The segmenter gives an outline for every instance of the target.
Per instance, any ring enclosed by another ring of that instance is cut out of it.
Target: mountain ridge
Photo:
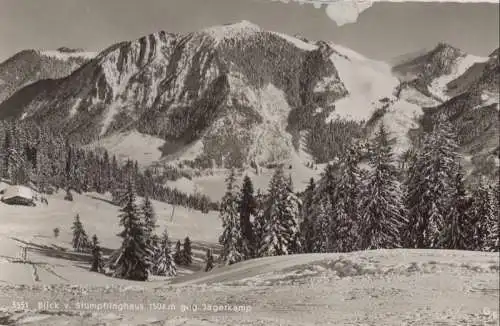
[[[314,133],[318,122],[339,119],[370,121],[370,129],[384,121],[398,141],[397,152],[401,152],[412,145],[407,132],[418,127],[420,117],[433,112],[453,111],[460,115],[465,111],[455,109],[456,103],[477,106],[494,104],[498,88],[497,78],[498,48],[487,58],[475,57],[444,43],[417,57],[411,56],[396,66],[370,59],[332,42],[314,41],[265,30],[247,20],[220,26],[213,26],[194,32],[178,34],[159,31],[137,39],[113,44],[87,61],[67,76],[37,81],[19,90],[0,105],[0,118],[33,119],[52,126],[74,141],[98,147],[112,137],[115,141],[124,135],[129,142],[135,133],[145,135],[155,147],[147,150],[149,164],[156,161],[197,160],[223,167],[238,166],[257,163],[261,165],[300,158],[304,164],[315,157],[302,146],[304,135]],[[407,80],[398,78],[406,74],[411,77]]]

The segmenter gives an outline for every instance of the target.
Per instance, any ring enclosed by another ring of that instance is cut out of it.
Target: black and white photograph
[[[259,0],[0,0],[0,325],[181,326],[500,326],[500,246],[499,235],[500,201],[500,117],[499,1],[480,1]]]

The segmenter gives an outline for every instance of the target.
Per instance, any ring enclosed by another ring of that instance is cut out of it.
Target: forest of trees
[[[15,184],[27,185],[34,184],[41,193],[50,192],[53,188],[57,189],[61,188],[67,191],[86,192],[94,191],[99,193],[112,192],[116,204],[120,204],[119,200],[120,196],[118,192],[125,189],[125,184],[129,178],[133,178],[138,196],[148,195],[152,199],[191,208],[205,212],[218,209],[218,204],[213,202],[206,196],[199,194],[186,194],[174,189],[165,186],[161,183],[162,179],[154,176],[150,170],[140,171],[137,162],[130,161],[120,164],[115,156],[110,156],[107,151],[85,150],[69,143],[60,135],[55,135],[47,128],[29,123],[0,121],[0,176],[9,179]]]
[[[499,251],[498,221],[500,193],[498,183],[488,183],[486,177],[476,184],[466,185],[464,181],[464,172],[460,166],[456,136],[447,123],[441,122],[424,139],[419,147],[410,150],[400,158],[394,157],[384,125],[380,126],[374,138],[366,144],[350,143],[344,151],[344,155],[327,165],[320,179],[316,182],[312,179],[304,192],[298,194],[294,193],[291,179],[285,176],[283,167],[277,168],[269,184],[268,192],[255,194],[250,178],[246,176],[241,188],[236,184],[234,169],[226,180],[227,190],[220,206],[220,216],[223,228],[219,241],[222,246],[221,262],[231,264],[251,258],[299,253],[338,252],[387,248],[419,248]],[[367,159],[368,169],[360,168],[360,162]]]

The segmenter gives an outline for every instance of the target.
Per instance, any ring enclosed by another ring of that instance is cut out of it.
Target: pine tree
[[[183,249],[181,253],[182,258],[181,259],[184,265],[188,266],[192,264],[192,253],[191,242],[189,238],[189,237],[184,238]]]
[[[244,259],[248,259],[254,257],[255,247],[255,242],[252,228],[251,217],[255,217],[256,209],[256,202],[255,202],[253,185],[251,179],[246,175],[243,181],[243,185],[241,190],[240,203],[239,207],[240,209],[240,227],[242,235],[242,252]]]
[[[491,217],[488,221],[488,233],[486,241],[486,249],[490,251],[496,251],[496,252],[500,251],[500,236],[499,232],[500,214],[499,199],[500,201],[500,188],[498,182],[495,187],[491,193],[491,200],[493,207],[493,213]]]
[[[265,204],[267,200],[266,196],[259,189],[255,197],[256,206],[255,213],[255,217],[252,226],[255,244],[255,249],[254,253],[255,257],[259,257],[259,246],[262,241],[265,222]]]
[[[120,220],[120,224],[125,229],[118,235],[123,238],[122,245],[112,264],[114,269],[113,276],[132,280],[144,281],[148,279],[152,265],[152,255],[151,249],[147,244],[147,240],[143,226],[141,223],[139,210],[135,202],[136,198],[133,181],[129,179],[128,183],[126,196],[126,205],[121,209]]]
[[[142,206],[142,214],[144,219],[143,224],[144,222],[145,233],[146,237],[150,237],[153,233],[157,226],[156,224],[157,220],[156,214],[155,213],[154,208],[148,196],[147,195],[144,199]]]
[[[458,160],[456,136],[453,132],[449,123],[441,122],[434,127],[432,132],[424,137],[423,144],[411,169],[407,185],[406,205],[408,209],[408,224],[405,230],[404,236],[408,241],[405,246],[416,248],[437,248],[440,235],[446,215],[450,208],[453,191],[453,185],[457,169]]]
[[[207,249],[206,256],[206,263],[205,272],[207,272],[213,269],[214,267],[214,258],[211,249]]]
[[[300,209],[300,201],[291,190],[291,186],[284,177],[283,167],[279,166],[276,170],[270,182],[269,193],[265,206],[263,232],[259,253],[260,256],[268,256],[285,255],[300,252],[301,247],[300,242],[300,235],[298,225],[298,220]]]
[[[357,145],[352,145],[347,148],[345,155],[339,163],[338,172],[336,179],[336,183],[333,190],[333,195],[330,200],[330,206],[332,210],[329,217],[331,218],[329,230],[331,239],[329,240],[330,245],[329,252],[350,252],[358,249],[359,245],[359,213],[358,208],[359,194],[361,187],[362,173],[358,166],[360,159],[360,150]]]
[[[92,238],[92,260],[91,271],[96,272],[102,273],[104,271],[103,264],[102,253],[97,236],[94,234]]]
[[[158,244],[155,248],[154,265],[154,274],[162,276],[175,276],[177,273],[177,269],[176,264],[173,257],[170,244],[168,233],[166,228],[162,235],[161,239],[159,239]]]
[[[79,214],[75,215],[75,220],[72,227],[73,234],[72,245],[74,249],[78,252],[81,252],[86,250],[89,246],[89,241],[87,235],[85,231],[82,223],[81,223]]]
[[[473,229],[472,250],[488,251],[495,249],[490,247],[495,244],[495,234],[493,234],[495,225],[498,225],[497,220],[498,216],[495,216],[495,211],[492,192],[484,177],[483,177],[473,190],[472,195],[473,200],[471,209],[470,209],[472,229]],[[498,237],[498,233],[496,232],[496,237]]]
[[[181,246],[182,246],[181,242],[179,239],[176,244],[176,247],[174,255],[174,261],[176,265],[180,265],[183,264],[183,255]]]
[[[314,221],[312,220],[313,214],[313,201],[315,190],[315,183],[313,178],[311,178],[307,187],[304,192],[302,201],[303,205],[300,214],[301,219],[300,226],[301,238],[301,242],[303,246],[303,251],[307,253],[312,253],[314,249]]]
[[[473,231],[473,226],[471,223],[470,211],[472,202],[466,193],[463,174],[460,170],[456,175],[453,186],[453,192],[451,200],[451,204],[449,210],[445,216],[443,227],[440,236],[440,240],[438,247],[446,249],[467,250],[471,249],[471,240],[474,236]]]
[[[401,241],[401,237],[400,232],[405,224],[405,208],[402,201],[400,184],[397,179],[397,173],[388,139],[388,135],[385,128],[382,124],[375,137],[371,152],[369,164],[371,169],[363,183],[363,186],[360,194],[359,215],[360,219],[359,224],[360,228],[359,232],[362,250],[369,249],[392,248],[400,247]]]
[[[335,235],[331,234],[332,226],[331,212],[333,212],[333,208],[330,201],[325,197],[321,197],[319,202],[316,205],[314,213],[315,218],[314,223],[312,227],[312,232],[313,236],[311,240],[312,241],[311,246],[312,252],[319,253],[323,253],[330,252],[334,251]]]
[[[308,245],[313,252],[331,252],[335,251],[334,244],[334,239],[338,238],[335,232],[333,216],[333,209],[334,205],[332,203],[336,201],[335,197],[340,165],[340,161],[337,160],[327,165],[312,194],[312,203],[310,204],[309,213],[307,217],[308,223],[310,223]]]
[[[235,171],[233,169],[226,180],[227,190],[221,202],[220,212],[219,216],[222,221],[223,233],[219,238],[219,242],[223,247],[222,249],[221,260],[227,264],[232,264],[243,260],[244,256],[242,248],[242,234],[240,226],[240,211],[239,207],[240,203],[238,196],[238,190],[235,183]]]

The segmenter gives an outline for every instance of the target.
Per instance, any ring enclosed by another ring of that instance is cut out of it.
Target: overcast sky
[[[92,51],[100,50],[118,41],[129,40],[157,31],[184,32],[194,31],[204,27],[247,19],[267,29],[293,34],[299,33],[309,38],[334,41],[374,59],[387,60],[399,55],[434,46],[437,42],[444,41],[475,55],[487,55],[499,46],[499,4],[419,3],[376,3],[360,15],[356,23],[339,26],[327,16],[325,8],[317,9],[311,5],[289,4],[267,0],[0,0],[0,62],[21,50],[30,48],[43,49],[55,49],[62,46],[82,48]]]

